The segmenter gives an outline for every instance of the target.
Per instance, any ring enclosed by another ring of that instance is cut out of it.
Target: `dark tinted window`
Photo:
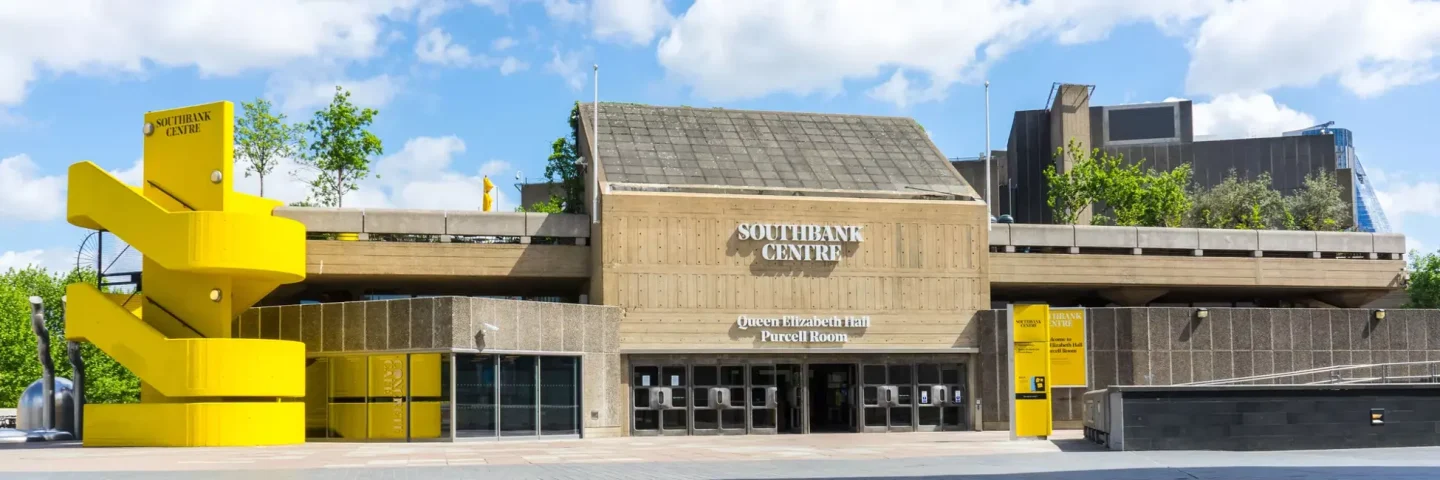
[[[1150,108],[1114,109],[1108,110],[1108,141],[1122,141],[1152,139],[1164,139],[1177,137],[1175,125],[1175,110],[1173,106],[1167,105]]]

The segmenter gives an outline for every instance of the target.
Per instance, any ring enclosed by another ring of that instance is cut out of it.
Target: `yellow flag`
[[[494,188],[494,185],[487,176],[483,178],[483,201],[482,210],[487,212],[493,210],[494,204],[494,200],[491,192]]]

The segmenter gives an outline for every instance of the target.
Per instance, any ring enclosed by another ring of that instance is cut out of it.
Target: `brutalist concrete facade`
[[[1332,366],[1411,362],[1440,361],[1440,310],[1389,310],[1381,320],[1370,309],[1284,309],[1208,308],[1206,318],[1199,318],[1196,308],[1088,308],[1089,388],[1054,389],[1054,418],[1057,428],[1078,428],[1082,415],[1081,395],[1088,390],[1120,385],[1169,385],[1290,372]],[[1004,309],[977,313],[980,327],[979,381],[984,429],[1008,429],[1007,375],[1009,331]],[[1343,373],[1348,377],[1425,377],[1437,373],[1428,364],[1366,368]],[[1331,372],[1276,379],[1274,383],[1303,383],[1330,379]]]

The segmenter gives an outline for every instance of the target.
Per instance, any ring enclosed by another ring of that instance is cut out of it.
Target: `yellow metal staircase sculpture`
[[[304,370],[304,346],[300,342],[234,338],[232,319],[280,285],[304,280],[305,228],[297,222],[271,215],[281,203],[233,191],[233,104],[222,102],[146,114],[144,128],[143,185],[139,188],[126,185],[90,161],[73,164],[69,171],[68,222],[79,227],[110,231],[144,254],[141,293],[133,296],[101,293],[93,284],[72,284],[67,287],[66,334],[72,340],[91,342],[136,374],[142,380],[141,403],[85,405],[85,446],[224,446],[292,444],[304,442]]]

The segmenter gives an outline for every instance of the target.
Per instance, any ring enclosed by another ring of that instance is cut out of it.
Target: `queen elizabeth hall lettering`
[[[738,238],[742,241],[768,241],[761,249],[761,255],[763,259],[771,261],[805,261],[836,262],[840,261],[842,245],[846,243],[858,243],[863,241],[862,227],[853,225],[773,224],[743,223],[737,227]]]

